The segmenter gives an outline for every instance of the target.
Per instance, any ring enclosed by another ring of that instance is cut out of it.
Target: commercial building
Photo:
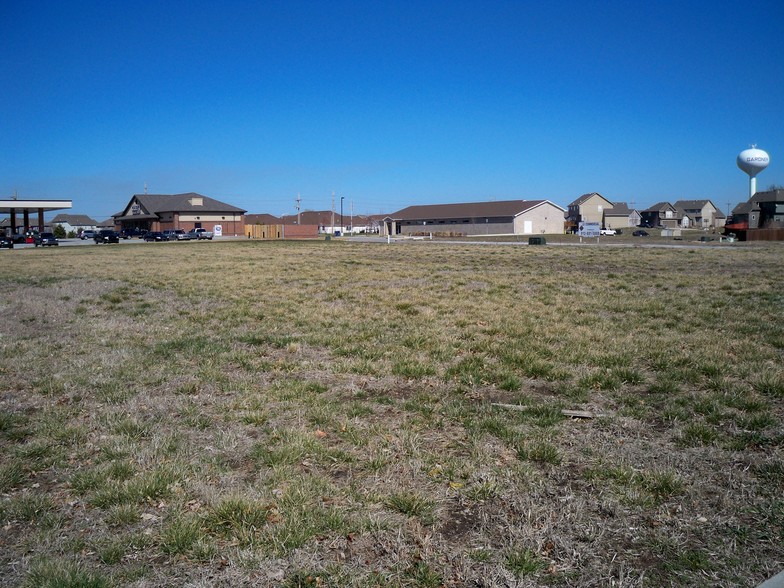
[[[383,219],[380,228],[380,235],[422,235],[431,234],[473,236],[480,235],[517,235],[560,234],[564,232],[564,209],[547,200],[512,200],[484,202],[410,206],[388,216]]]
[[[151,231],[161,231],[169,229],[182,229],[186,231],[196,228],[202,228],[217,234],[237,236],[245,234],[244,227],[244,218],[245,210],[196,193],[186,193],[173,195],[151,194],[137,194],[132,197],[122,212],[113,215],[115,226],[118,230],[128,230],[139,229]]]

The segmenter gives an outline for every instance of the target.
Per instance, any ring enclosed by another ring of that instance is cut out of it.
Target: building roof
[[[634,211],[628,207],[627,203],[617,202],[612,204],[612,208],[608,210],[605,210],[605,215],[610,216],[627,216],[631,215]]]
[[[491,217],[513,217],[545,203],[550,204],[565,213],[564,209],[546,200],[512,200],[508,201],[498,201],[471,203],[439,204],[435,205],[416,205],[407,207],[388,216],[396,220],[447,219]]]
[[[137,194],[133,196],[122,212],[113,216],[119,220],[127,217],[124,216],[133,201],[137,202],[144,210],[144,214],[130,215],[126,218],[136,219],[153,218],[162,213],[167,212],[190,213],[194,212],[209,213],[236,213],[243,214],[247,211],[200,194],[191,192],[187,193],[170,195],[156,194]]]
[[[329,210],[325,210],[319,211],[307,210],[301,212],[299,216],[299,224],[306,225],[332,226],[333,211]],[[354,226],[369,224],[372,219],[366,215],[357,214],[351,215],[349,211],[344,210],[343,217],[343,226],[353,223]],[[297,224],[297,214],[291,215],[281,215],[281,222],[285,225],[293,225]],[[334,212],[334,221],[336,225],[341,223],[339,210]]]
[[[733,215],[743,214],[747,214],[754,210],[760,210],[759,204],[756,201],[752,200],[747,202],[741,203],[735,206],[732,211]]]
[[[584,194],[568,205],[571,206],[579,206],[591,198],[595,196],[601,198],[607,202],[611,207],[614,204],[612,203],[600,194],[596,192],[591,192],[593,193],[588,193]]]
[[[53,224],[58,223],[64,223],[73,226],[92,226],[97,225],[96,221],[87,215],[71,214],[59,214],[49,221]]]
[[[679,200],[674,203],[674,207],[681,208],[685,210],[692,209],[702,209],[708,202],[712,205],[714,209],[718,209],[710,200],[706,199],[700,200]]]
[[[703,199],[699,200],[680,200],[674,203],[675,209],[692,210],[698,209],[702,211],[706,204],[710,204],[715,211],[713,215],[714,218],[721,219],[726,218],[726,215],[709,199]]]
[[[772,189],[774,190],[769,190],[755,193],[750,200],[753,200],[757,202],[784,202],[784,189]]]
[[[258,214],[245,214],[245,221],[246,225],[249,224],[271,225],[276,224],[282,224],[281,219],[270,214],[264,213]]]
[[[160,195],[148,194],[134,195],[133,198],[137,199],[150,213],[171,212],[191,212],[195,211],[206,212],[231,212],[244,214],[246,211],[242,209],[222,202],[215,199],[191,192],[189,193],[170,195]]]
[[[646,209],[642,212],[659,212],[667,210],[675,210],[674,206],[668,202],[664,201],[657,203]]]

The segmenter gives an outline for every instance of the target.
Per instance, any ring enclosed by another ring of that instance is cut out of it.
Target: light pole
[[[343,220],[343,204],[344,196],[340,196],[340,212],[341,232],[341,236],[343,236],[344,223]]]

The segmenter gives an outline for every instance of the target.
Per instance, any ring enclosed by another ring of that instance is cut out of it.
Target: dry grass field
[[[17,250],[0,254],[0,586],[66,587],[152,586],[417,587],[462,586],[754,586],[784,568],[784,251],[781,244],[693,248],[460,246],[434,243],[361,244],[335,242],[204,242]],[[568,418],[563,410],[589,411],[594,418]]]

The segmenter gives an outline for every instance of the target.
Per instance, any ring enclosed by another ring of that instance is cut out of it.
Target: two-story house
[[[641,224],[645,226],[665,228],[678,228],[682,217],[674,206],[668,202],[659,202],[641,212]]]
[[[673,205],[679,213],[682,219],[681,224],[681,228],[690,228],[713,229],[723,227],[726,222],[726,216],[708,199],[701,200],[679,200]]]
[[[568,205],[567,212],[565,216],[565,228],[566,232],[575,232],[578,228],[580,222],[598,223],[603,226],[605,215],[605,211],[613,208],[613,203],[596,192],[584,194]]]

